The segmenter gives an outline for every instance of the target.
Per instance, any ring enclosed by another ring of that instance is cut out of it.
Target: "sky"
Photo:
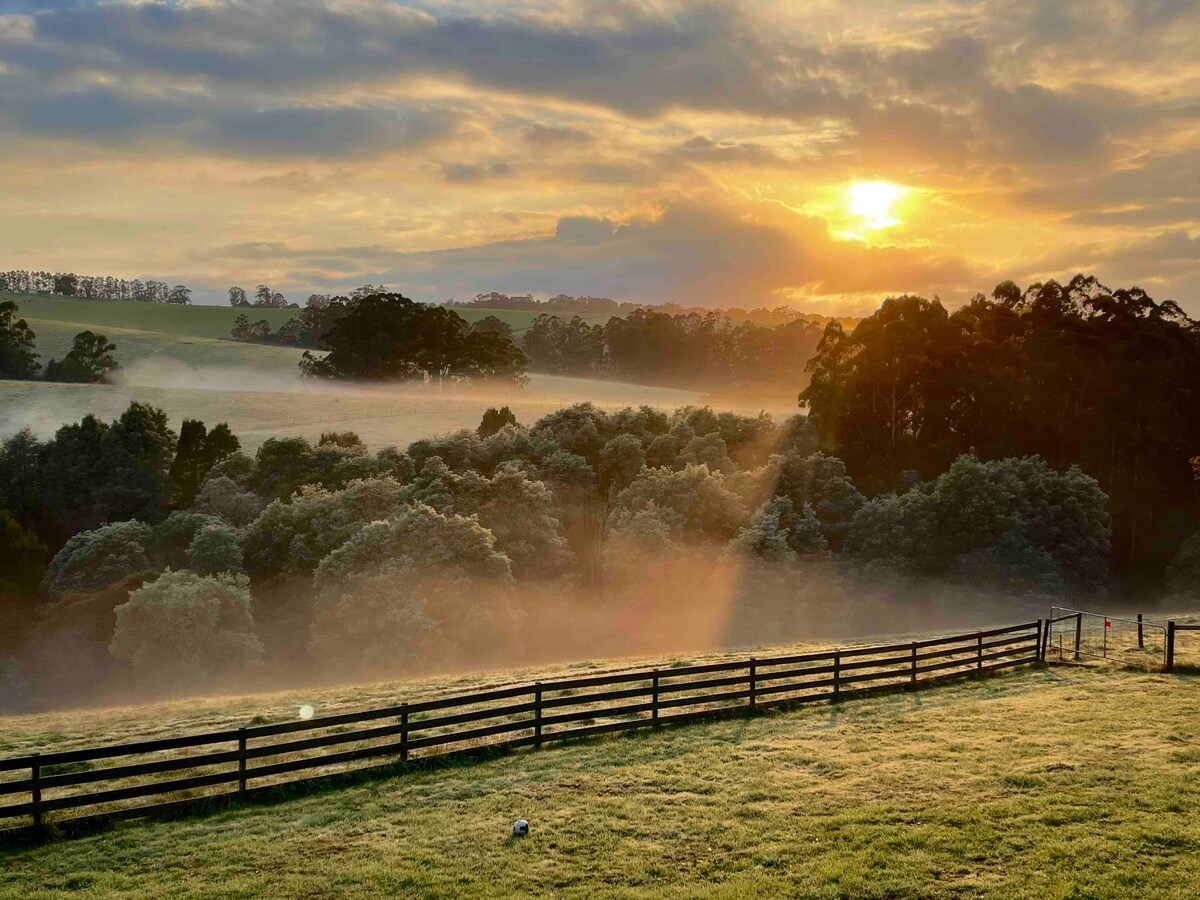
[[[267,284],[294,299],[380,282],[419,300],[467,299],[482,292],[586,295],[707,306],[792,306],[821,313],[860,314],[891,294],[918,293],[955,305],[1007,278],[1021,283],[1090,272],[1113,288],[1136,284],[1200,317],[1200,4],[1193,0],[999,0],[995,2],[568,0],[191,0],[187,2],[0,0],[0,266],[183,281],[201,302],[221,302],[228,286]]]

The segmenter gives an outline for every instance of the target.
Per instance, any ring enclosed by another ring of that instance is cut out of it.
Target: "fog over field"
[[[28,427],[43,437],[89,413],[108,419],[114,418],[133,400],[164,408],[176,429],[184,418],[197,418],[210,423],[226,421],[251,453],[270,436],[296,435],[315,441],[324,430],[354,430],[369,447],[404,446],[415,440],[477,426],[486,408],[507,404],[524,424],[574,402],[589,401],[607,409],[645,405],[669,409],[703,402],[702,392],[545,375],[531,374],[525,388],[480,388],[343,384],[302,380],[298,373],[279,366],[196,366],[163,352],[126,366],[115,384],[85,385],[0,381],[0,440]],[[281,348],[254,348],[261,350],[299,355]],[[792,413],[775,405],[775,414]]]

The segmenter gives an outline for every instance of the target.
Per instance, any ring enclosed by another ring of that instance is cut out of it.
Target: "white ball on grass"
[[[527,820],[523,819],[517,819],[513,825],[513,835],[519,837],[523,837],[528,835],[530,826]]]

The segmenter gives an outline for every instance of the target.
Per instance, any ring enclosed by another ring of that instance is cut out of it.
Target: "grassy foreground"
[[[39,847],[0,849],[0,896],[161,897],[472,896],[667,897],[1192,897],[1200,876],[1200,694],[1192,677],[1055,666],[936,689],[564,746],[382,780],[269,805],[244,807],[182,821],[121,824],[105,832]],[[532,834],[522,841],[509,837],[510,822],[520,815],[532,821]]]

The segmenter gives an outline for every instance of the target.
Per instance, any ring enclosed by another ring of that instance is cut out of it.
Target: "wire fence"
[[[1106,660],[1149,669],[1165,669],[1167,660],[1167,623],[1148,619],[1139,613],[1136,617],[1120,616],[1053,606],[1045,634],[1045,658],[1059,661]]]

